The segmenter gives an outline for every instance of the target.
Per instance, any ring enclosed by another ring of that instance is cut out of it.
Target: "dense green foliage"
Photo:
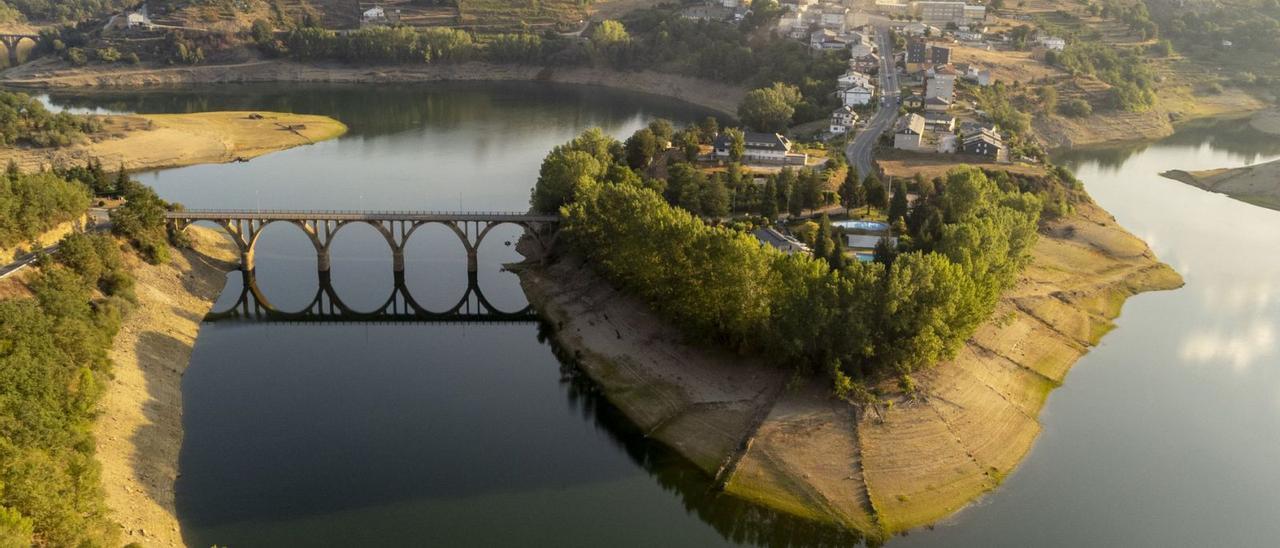
[[[111,212],[112,228],[113,233],[128,240],[140,253],[144,259],[153,264],[167,262],[169,237],[164,213],[172,207],[160,197],[149,187],[128,179],[123,192],[125,203]]]
[[[1023,193],[1008,179],[1003,187],[980,171],[961,167],[942,180],[911,214],[920,221],[886,262],[847,264],[831,256],[830,227],[821,222],[813,241],[823,248],[822,258],[782,254],[725,225],[710,225],[688,211],[685,202],[703,203],[690,191],[663,194],[637,177],[591,176],[624,167],[625,152],[591,132],[553,151],[547,162],[572,155],[591,167],[573,172],[571,193],[549,179],[540,179],[539,186],[554,184],[565,221],[563,232],[572,247],[617,286],[644,299],[657,313],[695,337],[741,351],[761,354],[805,372],[827,371],[843,391],[851,379],[882,372],[906,375],[953,356],[965,339],[990,315],[1001,292],[1008,287],[1027,261],[1042,204],[1035,195]],[[672,180],[700,177],[677,166],[673,166]],[[534,189],[535,207],[557,202],[538,202],[539,190]]]
[[[29,241],[58,225],[83,215],[90,202],[90,194],[84,186],[67,180],[52,173],[24,174],[11,170],[0,178],[0,248],[9,248]],[[13,257],[0,257],[0,262],[6,263]]]
[[[746,94],[738,108],[738,114],[743,123],[755,131],[768,132],[784,132],[792,120],[796,107],[802,102],[803,98],[798,88],[781,83],[776,83],[769,87],[752,90]]]
[[[138,3],[134,0],[1,0],[0,5],[6,5],[14,7],[27,18],[38,21],[78,21],[89,18],[94,18],[113,13]]]
[[[107,352],[129,302],[132,284],[115,241],[107,236],[69,235],[52,261],[46,259],[30,286],[36,298],[0,301],[0,417],[0,505],[0,536],[7,546],[43,545],[54,546],[103,546],[113,544],[117,532],[108,519],[100,488],[98,464],[94,461],[91,425],[95,406],[109,371]]]
[[[37,100],[25,94],[0,91],[0,146],[19,145],[38,147],[50,147],[70,145],[82,139],[86,133],[102,131],[101,122],[94,117],[73,115],[68,113],[53,113],[48,110]]]
[[[1146,61],[1135,52],[1112,47],[1098,42],[1081,42],[1072,42],[1063,52],[1050,52],[1046,54],[1046,61],[1073,73],[1093,75],[1112,86],[1110,93],[1111,107],[1127,111],[1144,111],[1155,104],[1156,98],[1154,91],[1155,76]]]

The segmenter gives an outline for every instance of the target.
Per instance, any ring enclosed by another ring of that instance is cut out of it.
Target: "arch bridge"
[[[301,229],[309,238],[317,254],[317,268],[323,276],[331,270],[330,247],[342,227],[355,223],[362,223],[373,227],[386,241],[392,254],[394,272],[403,274],[405,266],[404,251],[411,236],[421,227],[432,224],[444,225],[455,234],[466,251],[468,272],[475,273],[478,269],[478,250],[484,239],[494,227],[505,224],[521,226],[536,242],[545,247],[544,239],[559,223],[559,216],[509,212],[454,212],[382,211],[362,212],[340,211],[238,210],[185,210],[165,213],[166,221],[173,232],[181,231],[191,224],[202,221],[215,223],[228,233],[239,250],[241,271],[252,272],[256,269],[254,258],[257,242],[265,227],[278,222],[293,224]]]
[[[23,40],[29,40],[38,45],[40,39],[39,35],[18,33],[0,33],[0,44],[4,45],[8,53],[9,68],[17,67],[20,63],[19,61],[18,48],[20,44]]]

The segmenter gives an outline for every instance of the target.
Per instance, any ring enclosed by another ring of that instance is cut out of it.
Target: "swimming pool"
[[[870,221],[854,220],[845,220],[843,221],[836,221],[832,223],[833,226],[842,228],[876,232],[888,231],[889,227],[886,223]]]

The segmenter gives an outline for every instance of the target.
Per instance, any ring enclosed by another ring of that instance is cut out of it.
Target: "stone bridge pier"
[[[19,46],[23,40],[29,40],[36,43],[39,41],[39,36],[27,34],[0,34],[0,44],[4,45],[8,53],[8,67],[11,68],[19,66]]]

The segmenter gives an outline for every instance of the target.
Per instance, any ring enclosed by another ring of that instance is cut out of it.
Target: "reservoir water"
[[[270,324],[243,322],[205,325],[184,381],[185,430],[176,503],[189,544],[244,546],[592,546],[841,545],[851,538],[711,493],[701,474],[634,431],[556,356],[535,324]],[[1186,288],[1131,298],[1114,330],[1074,368],[1043,410],[1044,431],[1026,462],[996,491],[942,524],[889,541],[889,546],[1270,546],[1280,531],[1280,372],[1280,214],[1161,178],[1158,171],[1235,166],[1280,157],[1280,142],[1223,125],[1183,132],[1159,144],[1063,154],[1094,198],[1186,278]],[[599,126],[621,138],[656,116],[689,122],[709,113],[670,100],[591,87],[476,83],[421,86],[263,86],[50,97],[59,106],[151,113],[238,109],[282,110],[335,116],[352,129],[341,139],[237,164],[175,169],[141,176],[166,198],[196,208],[524,210],[542,155],[588,126]],[[272,225],[262,236],[257,259],[259,284],[277,307],[288,310],[304,307],[317,288],[314,253],[307,238],[293,227]],[[389,251],[374,230],[353,224],[334,241],[332,283],[347,304],[372,309],[393,290]],[[444,307],[467,289],[465,256],[454,235],[429,227],[412,238],[407,254],[406,284],[420,303]],[[499,266],[518,257],[506,244],[518,235],[509,229],[489,236],[481,250],[479,283],[493,304],[516,309],[525,303],[515,278]],[[224,308],[241,292],[235,274],[215,309]]]

